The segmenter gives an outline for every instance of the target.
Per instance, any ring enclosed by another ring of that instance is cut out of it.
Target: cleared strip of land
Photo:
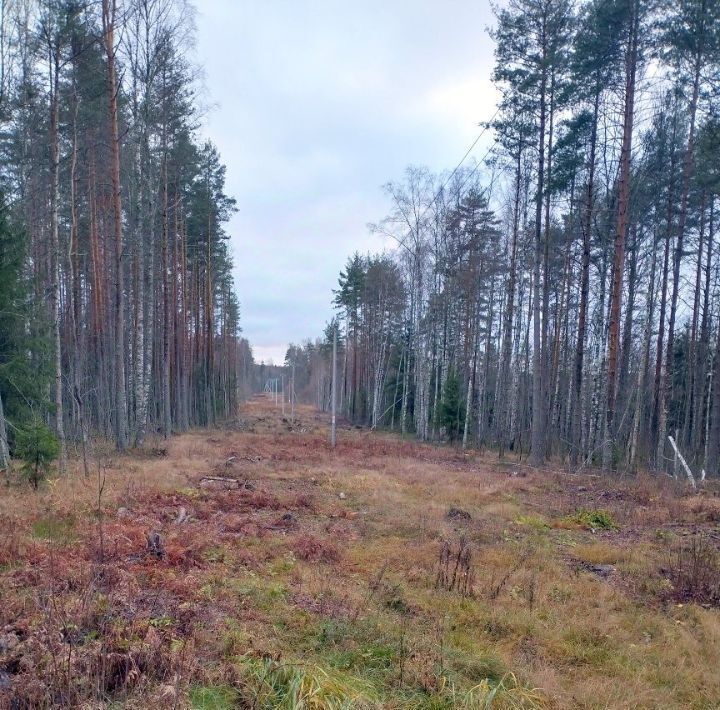
[[[623,708],[712,708],[720,705],[720,575],[718,564],[720,500],[711,489],[694,496],[668,478],[616,479],[529,469],[522,463],[345,427],[335,450],[329,449],[325,418],[302,406],[294,423],[284,418],[268,399],[258,398],[245,405],[241,421],[220,431],[188,433],[127,457],[95,449],[92,478],[76,474],[51,482],[38,493],[13,484],[0,496],[0,705],[15,699],[16,707],[255,707],[364,707],[413,708],[494,707]]]

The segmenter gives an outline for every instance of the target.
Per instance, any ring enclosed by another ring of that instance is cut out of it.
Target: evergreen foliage
[[[15,454],[23,463],[23,471],[33,487],[37,489],[42,481],[46,478],[54,461],[58,458],[60,451],[58,439],[51,429],[44,423],[36,418],[34,418],[16,429]]]

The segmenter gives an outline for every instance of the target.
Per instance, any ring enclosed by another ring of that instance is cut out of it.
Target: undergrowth
[[[315,710],[334,710],[342,708],[375,708],[379,698],[371,684],[360,678],[336,670],[308,664],[277,661],[272,659],[245,658],[240,662],[239,667],[242,700],[250,707],[284,710],[298,710],[302,708],[311,708]]]
[[[565,517],[562,522],[589,530],[617,530],[619,527],[612,514],[605,510],[601,509],[594,510],[580,509],[574,513]]]
[[[402,441],[387,435],[342,431],[336,452],[330,452],[323,429],[277,433],[277,414],[260,402],[254,432],[197,432],[172,438],[164,456],[125,455],[107,464],[107,492],[100,502],[95,486],[73,473],[35,491],[13,486],[0,501],[0,591],[0,708],[92,707],[219,710],[239,708],[430,710],[516,708],[679,707],[715,707],[720,693],[717,604],[720,599],[720,558],[715,534],[720,506],[714,497],[684,496],[632,483],[582,478],[582,489],[549,472],[513,476],[478,455]],[[204,488],[201,477],[217,470],[247,483],[239,488]],[[164,555],[150,554],[146,541],[154,531],[160,538]],[[447,513],[460,502],[472,514]]]
[[[684,540],[674,545],[669,554],[666,567],[666,574],[672,586],[672,595],[675,601],[682,602],[692,601],[715,606],[720,605],[720,555],[706,535],[697,533],[688,540]]]

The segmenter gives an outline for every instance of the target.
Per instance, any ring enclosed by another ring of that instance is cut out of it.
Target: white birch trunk
[[[1,393],[0,396],[0,469],[6,469],[9,465],[9,461],[10,461],[7,435],[6,420],[5,420],[3,403]]]

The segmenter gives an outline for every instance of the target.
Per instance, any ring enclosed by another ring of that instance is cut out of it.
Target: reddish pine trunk
[[[629,214],[630,180],[630,165],[634,119],[634,102],[638,35],[638,7],[634,2],[631,20],[626,58],[626,78],[622,149],[621,147],[617,226],[615,236],[609,326],[607,375],[607,403],[603,452],[603,468],[610,469],[612,464],[612,454],[616,400],[617,373],[622,296],[622,289],[626,242]]]
[[[125,344],[124,321],[122,212],[120,172],[120,140],[119,136],[117,95],[118,91],[115,60],[115,42],[114,37],[116,10],[116,0],[102,0],[103,39],[106,56],[111,148],[111,173],[115,250],[115,353],[115,425],[116,443],[119,450],[125,450],[128,442],[125,378]]]

